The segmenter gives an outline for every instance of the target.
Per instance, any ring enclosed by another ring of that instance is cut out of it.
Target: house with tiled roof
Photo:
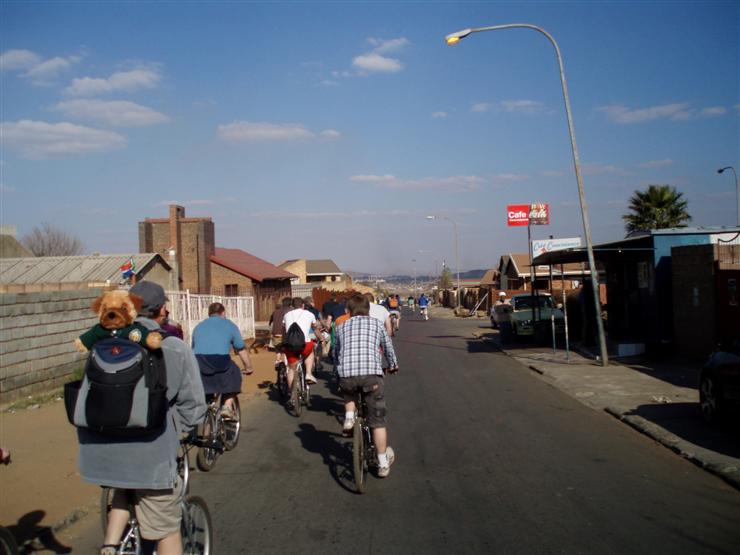
[[[215,247],[214,252],[210,257],[211,290],[213,294],[228,296],[252,296],[255,300],[255,320],[268,320],[270,316],[282,298],[291,296],[291,281],[297,277],[289,272],[245,251],[238,249]]]
[[[352,282],[348,275],[342,272],[335,262],[329,259],[314,260],[302,259],[285,260],[279,267],[295,275],[294,284],[321,284],[343,282]]]

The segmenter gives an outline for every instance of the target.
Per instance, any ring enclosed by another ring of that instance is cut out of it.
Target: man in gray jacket
[[[78,428],[80,473],[83,479],[94,484],[116,488],[114,495],[101,554],[115,553],[114,545],[119,542],[128,519],[128,502],[125,490],[133,490],[137,518],[144,538],[158,541],[157,553],[161,555],[182,554],[182,546],[180,533],[182,485],[176,463],[180,434],[189,432],[202,421],[206,411],[205,397],[197,362],[190,348],[181,339],[167,335],[162,344],[167,376],[167,398],[170,403],[165,431],[154,438],[132,439],[123,440],[100,434],[86,428]],[[143,305],[137,322],[151,330],[159,329],[166,316],[166,296],[162,287],[152,282],[142,281],[133,286],[130,292],[143,298]]]

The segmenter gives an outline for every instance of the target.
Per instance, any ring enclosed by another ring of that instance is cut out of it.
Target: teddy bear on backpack
[[[91,308],[99,316],[99,323],[75,340],[75,346],[80,353],[87,353],[99,340],[115,337],[132,341],[152,350],[161,348],[162,336],[158,331],[149,330],[140,324],[134,321],[142,307],[143,302],[142,298],[125,290],[113,290],[104,293],[94,301]]]

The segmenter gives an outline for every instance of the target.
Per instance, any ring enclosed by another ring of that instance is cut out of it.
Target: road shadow
[[[327,397],[311,394],[311,401],[308,410],[314,412],[323,412],[329,416],[333,417],[338,421],[343,421],[344,415],[344,405],[342,401],[333,397]]]
[[[740,459],[740,427],[727,424],[723,426],[708,425],[703,421],[698,403],[668,403],[660,404],[641,405],[626,413],[625,416],[638,416],[657,425],[678,437],[694,445],[725,455]]]
[[[300,440],[307,451],[321,455],[324,463],[329,469],[330,474],[340,487],[352,493],[356,492],[353,478],[351,441],[344,438],[340,434],[317,429],[312,423],[301,423],[295,434]]]
[[[694,389],[698,389],[699,377],[701,366],[700,364],[678,360],[651,360],[644,357],[632,357],[628,358],[621,358],[617,362],[622,365],[636,371],[673,385]]]
[[[72,553],[72,549],[62,544],[57,540],[51,527],[38,524],[43,520],[46,515],[45,511],[41,510],[36,510],[25,514],[18,521],[15,525],[7,526],[7,529],[13,534],[19,547],[18,554],[23,555],[35,553],[41,551],[49,551],[56,554]]]

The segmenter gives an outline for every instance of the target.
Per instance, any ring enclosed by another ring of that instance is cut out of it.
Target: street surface
[[[210,506],[216,535],[216,553],[537,553],[721,553],[740,553],[740,493],[602,412],[587,407],[537,378],[530,370],[472,335],[488,329],[481,320],[435,319],[425,322],[406,311],[395,343],[402,370],[386,380],[389,415],[389,439],[397,457],[387,480],[370,477],[365,495],[353,494],[350,441],[340,436],[343,406],[327,385],[329,371],[317,374],[323,378],[312,390],[313,407],[298,418],[289,415],[270,393],[243,406],[244,427],[238,448],[219,459],[213,472],[193,474],[191,492],[203,496]],[[74,552],[89,553],[100,544],[99,524],[90,522]]]

